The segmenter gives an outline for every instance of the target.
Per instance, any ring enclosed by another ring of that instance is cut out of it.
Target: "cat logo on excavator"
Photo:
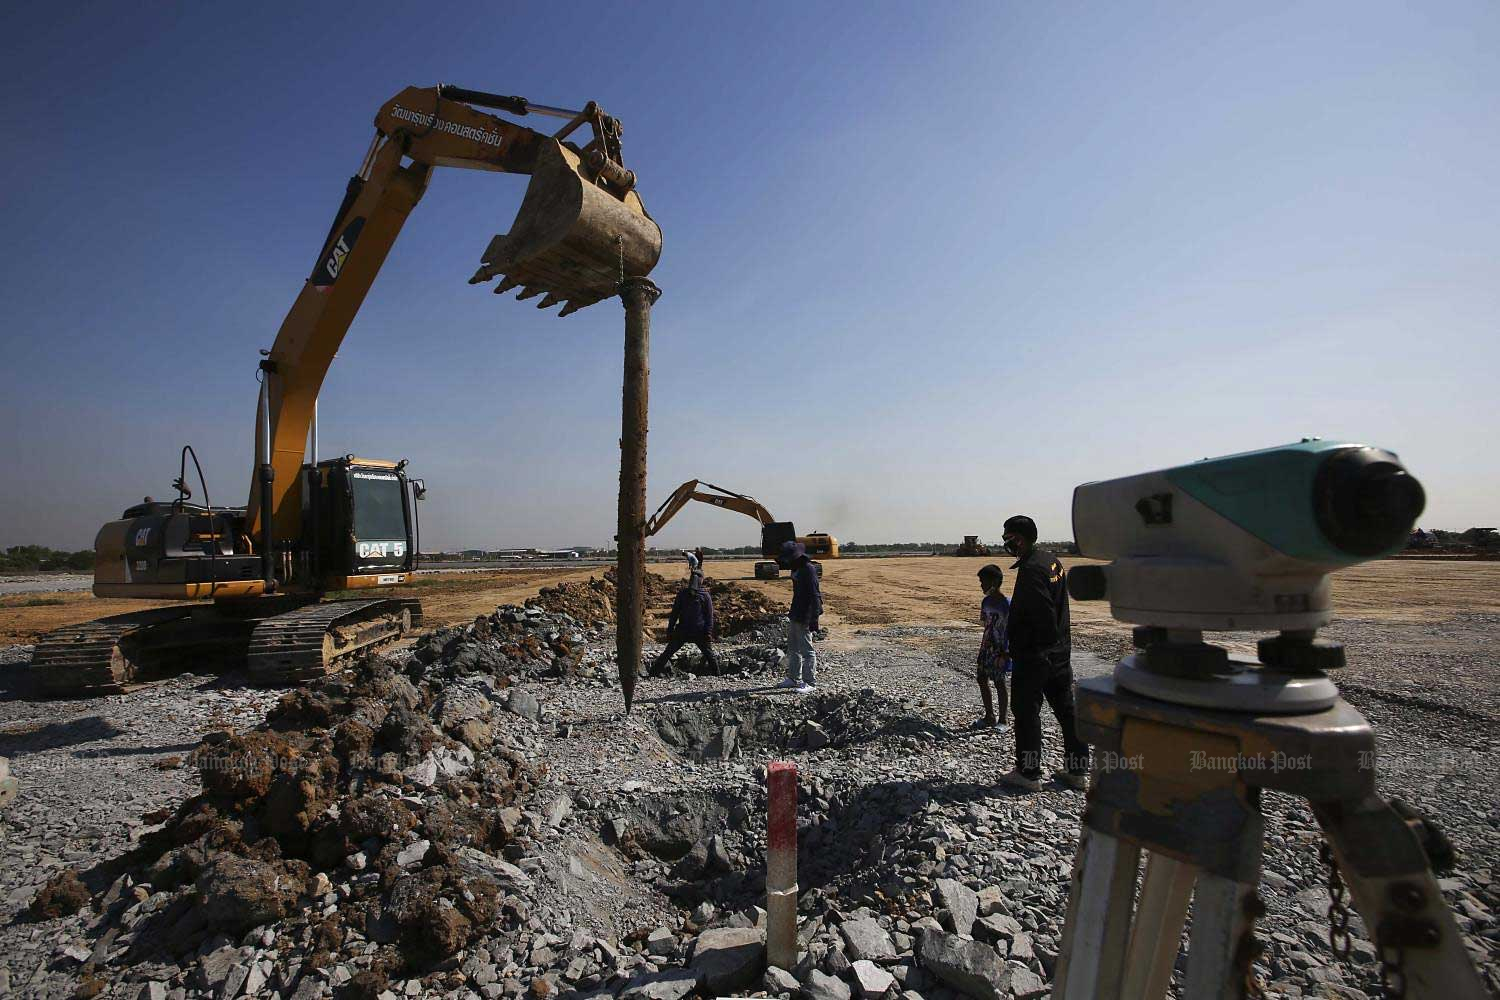
[[[314,274],[312,280],[313,285],[319,288],[329,287],[336,281],[348,256],[352,251],[365,222],[363,217],[353,219],[332,246],[319,269]]]

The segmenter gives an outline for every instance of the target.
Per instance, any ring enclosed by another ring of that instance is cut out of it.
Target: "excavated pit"
[[[824,755],[836,759],[862,754],[870,744],[885,743],[904,752],[938,738],[941,730],[898,703],[867,689],[855,692],[825,692],[793,699],[776,694],[727,697],[656,707],[653,729],[664,745],[697,767],[698,787],[648,793],[610,807],[601,817],[600,838],[630,862],[645,864],[648,879],[681,906],[693,907],[706,902],[721,910],[742,910],[764,903],[764,839],[768,816],[763,766],[774,758],[814,754],[803,775],[798,805],[799,886],[805,891],[848,882],[861,897],[884,888],[895,894],[899,886],[883,886],[868,866],[886,853],[884,831],[920,813],[930,799],[917,782],[895,780],[874,785],[824,776],[840,770],[817,763]]]
[[[923,740],[936,738],[941,732],[936,726],[909,713],[899,704],[866,689],[856,693],[827,692],[793,700],[774,697],[711,700],[698,703],[673,705],[658,710],[655,725],[657,735],[671,749],[694,763],[731,760],[743,757],[762,757],[769,753],[806,752],[844,750],[885,739]]]
[[[686,793],[663,793],[642,798],[606,817],[600,831],[601,839],[630,861],[659,861],[651,879],[657,888],[685,908],[708,902],[723,910],[741,910],[764,904],[764,840],[767,818],[766,793],[759,782]],[[881,874],[880,862],[891,860],[890,831],[920,816],[930,799],[918,782],[896,781],[872,785],[839,785],[811,778],[798,805],[798,883],[803,892],[835,885],[849,898],[896,900],[913,888]]]

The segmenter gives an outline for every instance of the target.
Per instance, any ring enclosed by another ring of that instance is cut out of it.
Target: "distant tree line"
[[[930,552],[940,554],[951,554],[958,548],[957,543],[942,542],[862,543],[839,541],[840,552],[845,554],[899,552]],[[704,555],[729,556],[760,556],[761,551],[758,545],[721,548],[703,547]],[[1077,554],[1077,545],[1070,540],[1056,541],[1040,541],[1037,549],[1058,554]],[[1003,555],[1003,549],[997,544],[990,547]]]
[[[1500,533],[1494,527],[1473,527],[1461,532],[1457,532],[1440,529],[1417,529],[1412,532],[1407,545],[1408,549],[1422,551],[1468,549],[1483,552],[1500,551]]]
[[[71,552],[52,549],[44,546],[24,545],[9,547],[0,553],[0,572],[13,573],[65,570],[84,571],[91,570],[95,564],[93,549],[88,549]]]

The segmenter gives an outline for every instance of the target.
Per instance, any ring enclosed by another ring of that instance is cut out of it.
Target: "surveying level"
[[[1135,653],[1118,664],[1112,677],[1083,680],[1077,687],[1078,734],[1096,748],[1055,982],[1054,997],[1141,1000],[1165,995],[1191,908],[1184,997],[1235,999],[1259,992],[1250,968],[1258,952],[1253,923],[1264,911],[1257,895],[1264,831],[1259,799],[1263,788],[1306,798],[1327,838],[1332,950],[1342,959],[1350,954],[1346,889],[1375,939],[1387,994],[1477,999],[1488,995],[1434,879],[1422,837],[1426,822],[1376,793],[1374,732],[1324,673],[1345,663],[1342,646],[1315,637],[1332,616],[1327,573],[1400,549],[1425,503],[1423,490],[1394,454],[1365,446],[1306,439],[1299,443],[1076,488],[1073,505],[1074,536],[1083,555],[1111,560],[1106,566],[1078,566],[1069,571],[1069,592],[1078,600],[1109,599],[1113,617],[1134,624]],[[1250,659],[1204,641],[1204,631],[1275,630]]]

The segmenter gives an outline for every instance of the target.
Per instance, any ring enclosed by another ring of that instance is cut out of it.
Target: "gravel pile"
[[[502,606],[490,615],[477,617],[472,624],[440,629],[415,643],[407,668],[435,678],[448,679],[474,675],[506,678],[510,681],[570,679],[607,684],[614,671],[606,668],[606,633],[596,625],[587,627],[567,612],[549,612],[537,606]]]
[[[445,996],[542,999],[607,995],[633,1000],[738,994],[826,1000],[1043,996],[1054,972],[1084,796],[1051,782],[1035,795],[1012,794],[994,780],[1011,766],[1012,736],[969,727],[979,713],[972,677],[975,629],[867,629],[839,650],[822,643],[818,692],[801,696],[774,687],[779,651],[773,624],[742,634],[755,641],[720,648],[726,675],[702,677],[690,669],[643,679],[632,716],[621,716],[608,633],[590,618],[509,607],[279,702],[261,728],[223,725],[189,756],[199,767],[148,771],[170,783],[137,801],[58,794],[47,812],[28,805],[29,782],[0,828],[41,844],[33,825],[69,823],[93,808],[136,826],[94,841],[91,866],[77,847],[50,859],[82,876],[51,880],[34,917],[18,913],[39,897],[33,879],[8,895],[15,922],[0,931],[0,993],[169,997]],[[1500,989],[1500,903],[1492,862],[1500,853],[1500,809],[1491,777],[1500,757],[1487,690],[1461,712],[1410,688],[1412,650],[1386,633],[1351,651],[1345,690],[1379,731],[1382,789],[1438,819],[1459,855],[1441,884],[1477,960]],[[1328,949],[1326,874],[1317,859],[1318,827],[1301,802],[1268,794],[1258,977],[1271,997],[1380,995],[1373,945],[1355,916],[1353,962],[1341,964]],[[775,758],[799,762],[800,961],[794,969],[766,969],[763,948],[765,768]],[[155,698],[154,717],[190,714],[196,696],[253,719],[252,691],[174,683],[132,697]],[[1445,624],[1459,664],[1500,636],[1500,621]],[[1080,677],[1106,673],[1123,643],[1113,635],[1074,655]],[[87,731],[100,745],[130,745],[141,737]],[[1044,711],[1047,745],[1056,765],[1058,734]],[[12,756],[24,782],[31,755]],[[45,907],[82,912],[43,918]],[[54,825],[52,843],[75,843]]]

